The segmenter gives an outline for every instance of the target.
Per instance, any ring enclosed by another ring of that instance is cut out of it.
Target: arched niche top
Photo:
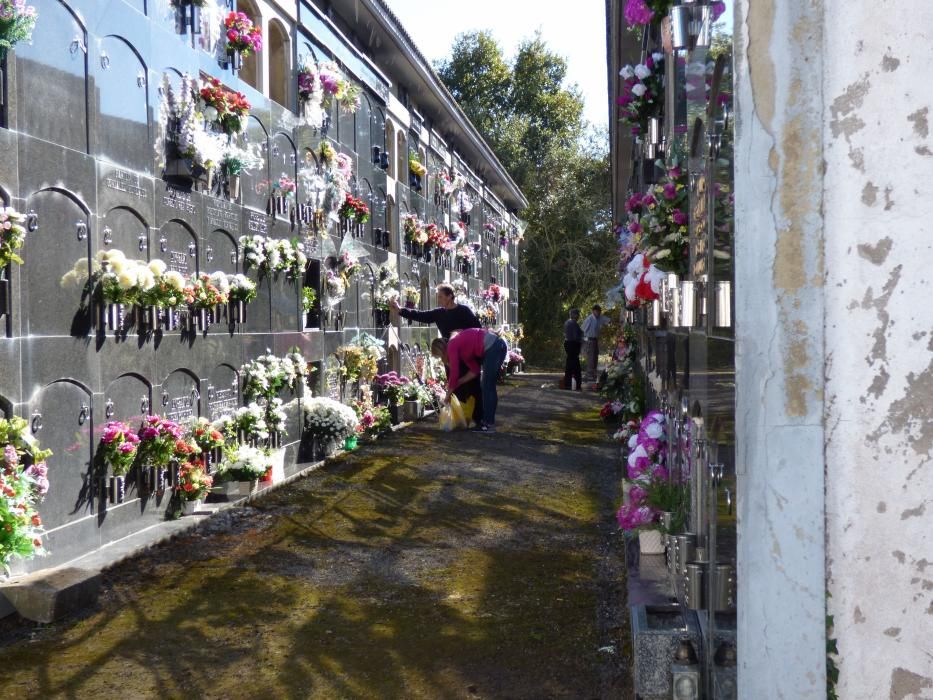
[[[81,209],[85,215],[90,216],[90,209],[78,195],[64,188],[53,186],[40,189],[32,193],[29,197],[29,199],[43,192],[53,192],[63,195],[69,199]]]
[[[125,44],[136,57],[144,69],[144,70],[148,71],[148,65],[143,56],[129,39],[119,34],[108,34],[101,38],[104,39],[115,39]]]

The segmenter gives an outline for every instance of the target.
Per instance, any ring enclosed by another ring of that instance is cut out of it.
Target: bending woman
[[[443,361],[447,370],[448,380],[448,401],[452,393],[461,385],[481,376],[481,385],[483,404],[483,423],[472,429],[478,432],[495,432],[495,417],[497,406],[497,391],[496,386],[499,373],[508,351],[505,341],[496,334],[482,329],[466,329],[452,335],[449,341],[441,338],[433,340],[430,353]],[[463,375],[460,370],[462,361],[468,371]]]

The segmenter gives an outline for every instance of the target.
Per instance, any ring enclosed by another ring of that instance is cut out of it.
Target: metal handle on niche
[[[163,236],[164,237],[160,237],[159,244],[160,242],[160,251],[162,252],[166,252],[167,248],[167,239]]]
[[[34,434],[40,431],[42,427],[42,414],[39,412],[34,412],[31,417],[31,430],[33,434]]]
[[[87,223],[83,221],[77,221],[76,224],[76,236],[78,241],[84,241],[87,237]]]
[[[208,245],[205,250],[205,254],[206,260],[208,263],[212,262],[213,258],[213,248],[209,245]]]
[[[163,392],[161,400],[162,402],[162,406],[164,407],[168,405],[169,401],[169,396],[167,392]]]
[[[708,466],[709,474],[710,478],[714,485],[718,486],[722,481],[724,474],[724,464],[720,463],[710,463]]]
[[[143,233],[138,236],[138,247],[140,252],[145,251],[147,246],[147,234]]]
[[[113,401],[108,399],[105,405],[105,418],[110,419],[114,414],[114,405]]]
[[[106,227],[103,231],[103,243],[106,245],[110,245],[113,240],[113,235],[111,227]]]
[[[27,214],[27,229],[29,232],[33,232],[37,230],[39,225],[38,222],[38,215],[35,210],[30,210]]]
[[[101,68],[104,70],[108,69],[110,65],[110,58],[106,52],[101,52],[100,59]]]
[[[87,48],[79,35],[75,35],[69,46],[69,51],[72,55],[76,54],[79,49],[86,54],[87,52]]]
[[[90,407],[86,404],[82,404],[78,417],[78,424],[83,425],[87,420],[90,414]]]
[[[197,247],[195,243],[191,242],[188,247],[188,252],[189,256],[193,257],[196,255],[197,251]]]
[[[150,406],[149,398],[144,396],[141,400],[140,409],[141,413],[148,414]]]

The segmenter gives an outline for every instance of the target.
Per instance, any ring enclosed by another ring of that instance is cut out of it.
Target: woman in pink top
[[[497,394],[496,385],[499,372],[508,352],[508,348],[504,340],[496,334],[482,329],[470,328],[451,335],[450,341],[441,338],[433,340],[431,347],[432,355],[441,359],[447,368],[448,382],[448,400],[451,393],[459,386],[481,375],[483,406],[483,423],[472,429],[479,432],[495,432],[495,417],[497,406]],[[468,368],[466,374],[460,375],[461,362]]]

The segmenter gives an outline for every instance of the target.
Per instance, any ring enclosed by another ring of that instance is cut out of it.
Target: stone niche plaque
[[[239,376],[237,371],[229,365],[220,364],[211,373],[207,389],[207,416],[212,422],[224,416],[233,414],[239,406]]]
[[[252,169],[249,173],[244,173],[241,179],[241,197],[244,205],[260,211],[265,211],[270,192],[269,179],[268,160],[264,161],[261,167]],[[264,156],[268,154],[268,136],[266,128],[255,115],[251,114],[248,120],[245,138],[251,144],[261,148]]]
[[[170,420],[178,422],[200,415],[200,396],[197,378],[189,370],[179,369],[170,373],[162,384],[162,390],[160,402],[160,413]]]
[[[153,245],[152,257],[161,259],[165,262],[169,270],[174,270],[186,276],[197,272],[197,259],[198,249],[196,236],[188,226],[179,221],[169,221],[162,226]]]
[[[100,224],[101,228],[97,237],[98,249],[105,250],[117,249],[123,252],[128,258],[146,260],[148,255],[148,227],[140,214],[131,208],[122,206],[118,206],[107,212]]]
[[[324,392],[327,397],[336,400],[342,400],[341,392],[340,371],[341,364],[335,355],[329,355],[326,360],[325,364],[324,379]]]
[[[113,162],[124,164],[138,170],[150,169],[152,159],[151,150],[139,147],[149,140],[146,68],[132,46],[125,39],[113,36],[106,36],[99,39],[97,61],[102,69],[95,72],[94,84],[99,117],[97,152]],[[133,187],[132,182],[127,182],[126,187]]]
[[[92,421],[90,393],[83,387],[71,381],[59,380],[45,386],[28,406],[28,413],[23,414],[29,423],[29,431],[39,442],[42,449],[52,449],[53,455],[48,461],[51,486],[40,510],[46,530],[80,519],[92,510],[93,501],[90,472],[92,444],[96,439],[91,435]]]
[[[236,273],[239,260],[239,250],[235,238],[225,230],[218,229],[210,232],[206,237],[204,249],[204,262],[201,269],[210,272],[221,271],[229,274]]]
[[[205,228],[214,229],[220,229],[228,232],[236,238],[241,234],[241,221],[240,206],[222,199],[207,197],[204,201],[204,220]]]
[[[117,378],[108,385],[104,393],[104,401],[105,421],[116,420],[125,422],[134,428],[140,424],[143,418],[150,413],[151,403],[151,385],[141,377],[134,374],[124,374]]]
[[[31,220],[30,229],[21,256],[24,260],[22,286],[25,302],[22,308],[25,335],[44,336],[84,336],[89,330],[89,313],[82,310],[82,303],[88,303],[87,291],[90,247],[90,224],[87,210],[75,196],[60,190],[48,189],[37,192],[28,198],[25,209]]]

